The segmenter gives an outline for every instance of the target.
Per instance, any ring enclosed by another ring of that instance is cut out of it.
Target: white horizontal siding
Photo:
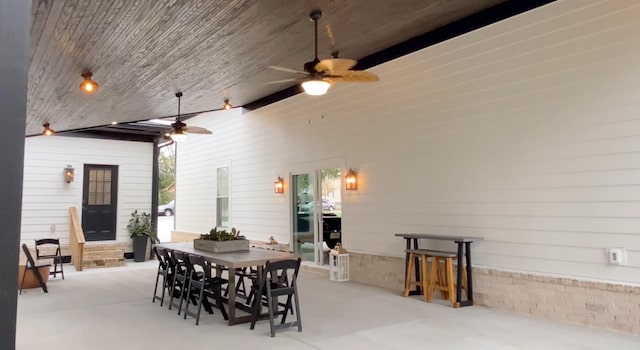
[[[126,227],[131,212],[136,209],[149,212],[151,207],[151,189],[153,158],[153,145],[149,143],[56,136],[54,137],[26,137],[25,152],[21,238],[22,242],[32,246],[34,239],[46,237],[59,237],[63,244],[67,244],[69,237],[69,207],[76,207],[81,217],[82,213],[83,169],[85,164],[96,164],[119,165],[116,242],[126,242],[130,241]],[[75,180],[69,184],[64,182],[64,168],[70,164],[75,170]],[[56,228],[55,233],[50,232],[53,224]]]
[[[589,1],[569,0],[556,2],[370,69],[382,78],[375,84],[338,84],[322,97],[299,95],[243,115],[214,112],[193,119],[189,122],[212,129],[214,136],[190,138],[178,152],[178,183],[198,180],[198,187],[189,189],[189,200],[178,186],[178,198],[190,201],[207,204],[209,220],[192,217],[193,222],[178,220],[178,225],[202,230],[213,225],[215,206],[215,167],[232,163],[232,223],[253,238],[265,239],[272,234],[278,241],[289,242],[290,194],[273,194],[273,180],[309,163],[338,158],[359,173],[359,190],[343,194],[343,241],[348,250],[402,257],[404,242],[392,235],[396,232],[417,232],[481,236],[485,240],[474,243],[475,263],[486,266],[606,280],[640,283],[640,68],[640,3],[633,1]],[[605,247],[626,247],[629,266],[609,266],[605,259]]]

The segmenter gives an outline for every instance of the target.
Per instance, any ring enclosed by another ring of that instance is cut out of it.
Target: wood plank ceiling
[[[504,0],[296,0],[230,0],[224,1],[192,0],[33,0],[27,122],[26,135],[40,134],[43,123],[49,122],[55,130],[69,130],[109,124],[113,121],[124,122],[174,116],[177,110],[175,92],[184,91],[183,113],[220,109],[226,97],[235,106],[242,106],[289,87],[293,83],[263,84],[270,81],[291,78],[292,74],[266,68],[270,65],[301,69],[304,63],[313,59],[313,25],[308,16],[312,9],[320,9],[325,13],[319,24],[319,57],[328,58],[332,51],[339,50],[341,57],[360,59],[498,4]],[[95,94],[87,95],[80,92],[81,73],[89,69],[101,87]]]

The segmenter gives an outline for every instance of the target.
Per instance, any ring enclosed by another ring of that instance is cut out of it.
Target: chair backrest
[[[272,288],[284,288],[295,287],[297,282],[297,277],[301,263],[301,258],[296,259],[291,259],[275,261],[267,261],[264,268],[262,280],[263,282],[270,281],[268,285]]]
[[[173,252],[169,249],[160,249],[159,252],[166,264],[169,271],[172,272],[174,271],[174,262],[171,256],[171,252]]]
[[[61,255],[61,252],[59,239],[55,238],[46,238],[42,239],[36,239],[35,241],[36,253],[36,258],[38,259],[42,256],[49,255],[47,256],[51,256],[53,255],[57,256]],[[55,246],[55,253],[53,254],[41,254],[40,248],[47,245],[51,245]]]
[[[35,267],[36,265],[34,260],[26,244],[23,243],[22,245],[22,249],[26,256],[27,260],[27,267]]]
[[[189,267],[186,261],[186,253],[174,250],[171,253],[171,257],[173,264],[174,269],[174,273],[178,275],[186,276],[189,269]]]
[[[153,246],[153,248],[152,248],[154,253],[158,259],[159,264],[159,268],[166,271],[168,268],[168,264],[165,258],[162,254],[162,251],[166,250],[162,248],[158,248],[157,246]]]
[[[211,266],[202,256],[189,254],[186,256],[186,260],[189,266],[189,270],[191,273],[193,278],[193,274],[199,271],[203,271],[204,275],[204,280],[210,280],[212,276],[211,273]]]

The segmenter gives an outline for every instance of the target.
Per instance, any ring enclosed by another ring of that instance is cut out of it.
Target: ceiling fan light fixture
[[[84,79],[80,85],[80,89],[84,92],[89,94],[94,92],[98,89],[99,85],[94,81],[90,78],[92,78],[92,74],[90,71],[86,71],[81,75]]]
[[[301,84],[306,94],[314,96],[320,96],[325,94],[331,86],[330,82],[320,79],[313,79],[305,81]]]
[[[181,131],[172,132],[170,136],[172,140],[178,142],[185,141],[188,135]]]
[[[51,136],[55,134],[55,131],[50,127],[50,123],[47,122],[43,124],[43,128],[42,135],[47,136]]]
[[[224,103],[223,108],[225,110],[230,110],[233,106],[230,104],[229,99],[224,99]]]

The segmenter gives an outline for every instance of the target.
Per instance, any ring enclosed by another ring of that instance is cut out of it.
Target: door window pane
[[[216,210],[216,222],[218,227],[229,227],[229,167],[222,167],[217,169],[217,187]]]
[[[91,169],[89,172],[89,186],[88,205],[111,205],[111,188],[112,184],[110,180],[111,178],[111,170]]]

